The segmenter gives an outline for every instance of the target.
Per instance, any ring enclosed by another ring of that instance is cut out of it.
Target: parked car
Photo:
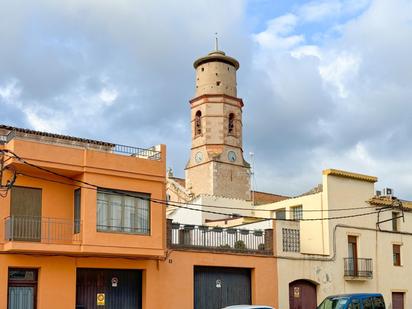
[[[273,307],[261,305],[233,305],[235,306],[229,306],[221,309],[274,309]]]
[[[328,296],[316,309],[385,309],[385,303],[382,294],[374,293],[357,293],[355,294],[347,294]]]

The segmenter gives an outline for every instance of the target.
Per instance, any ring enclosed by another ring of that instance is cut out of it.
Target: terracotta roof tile
[[[27,129],[4,125],[0,125],[0,130],[14,131],[15,132],[32,135],[42,136],[59,139],[66,140],[74,141],[78,142],[98,145],[103,146],[112,147],[116,146],[115,144],[107,142],[95,140],[87,139],[76,137],[65,135],[51,133]]]
[[[254,201],[255,205],[259,205],[272,203],[288,199],[291,197],[276,194],[264,192],[256,191],[252,191],[252,194],[254,194]]]

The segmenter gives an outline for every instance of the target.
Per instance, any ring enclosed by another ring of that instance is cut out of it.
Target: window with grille
[[[296,207],[291,207],[291,210],[292,220],[299,220],[303,219],[303,211],[302,206],[294,206]]]
[[[104,232],[115,232],[137,234],[150,234],[150,195],[141,193],[118,191],[112,191],[104,189],[100,189],[97,193],[97,231]]]
[[[296,229],[282,228],[283,249],[284,252],[300,252],[300,230]]]

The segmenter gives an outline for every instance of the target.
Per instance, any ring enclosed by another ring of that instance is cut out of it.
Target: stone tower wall
[[[196,87],[195,96],[197,97],[206,94],[225,94],[231,96],[236,97],[237,93],[236,74],[236,68],[229,64],[221,62],[213,61],[215,62],[210,62],[199,65],[196,69]]]

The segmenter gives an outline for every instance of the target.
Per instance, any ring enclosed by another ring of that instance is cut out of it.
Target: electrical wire
[[[189,203],[173,201],[174,202],[159,199],[151,198],[150,201],[155,201],[168,202],[168,206],[176,206],[180,205],[185,206],[185,205],[194,206],[201,206],[205,208],[225,209],[236,210],[250,211],[269,212],[273,212],[274,210],[265,209],[249,208],[245,208],[225,206],[214,205],[202,204]],[[57,183],[86,189],[95,190],[97,189],[108,194],[114,191],[110,189],[110,191],[104,189],[97,186],[91,187],[87,187],[79,185],[72,183],[68,183],[60,181],[29,174],[21,172],[18,172],[18,174],[28,177]],[[343,211],[362,210],[370,208],[376,209],[376,206],[365,206],[361,207],[356,207],[342,208],[326,210],[325,209],[321,210],[309,209],[307,210],[303,209],[302,212],[326,212]],[[136,197],[135,195],[131,194],[128,196]],[[123,191],[115,191],[121,193],[121,192],[126,193]],[[290,209],[289,212],[293,212]]]
[[[0,197],[5,198],[7,197],[9,191],[13,186],[16,180],[17,175],[15,170],[13,167],[9,166],[4,167],[4,164],[12,157],[2,152],[0,171]],[[11,178],[7,180],[6,184],[4,186],[3,183],[3,179],[2,179],[5,170],[10,170],[12,174]],[[4,160],[4,156],[8,156],[8,159]]]
[[[28,174],[19,172],[18,174],[24,176],[31,177],[47,181],[54,182],[61,184],[68,185],[100,192],[107,194],[116,196],[121,195],[144,200],[167,206],[173,206],[182,209],[184,209],[206,213],[227,216],[231,214],[216,211],[212,211],[199,208],[187,207],[189,206],[176,205],[174,202],[155,199],[148,197],[144,197],[137,195],[129,194],[123,191],[114,191],[97,187],[93,188],[89,187],[85,187],[74,184],[70,184],[63,182],[50,179],[38,176],[28,175]],[[318,221],[333,220],[349,218],[358,217],[369,215],[376,214],[380,211],[385,210],[389,210],[389,206],[380,209],[376,211],[364,213],[343,216],[329,217],[320,218],[292,219],[281,219],[269,217],[264,217],[247,215],[236,215],[236,218],[249,218],[263,220],[290,221]],[[199,204],[195,204],[195,206],[202,207],[204,205]],[[108,203],[107,201],[101,200],[97,201]],[[219,209],[219,206],[212,206],[215,208]]]
[[[26,161],[26,160],[22,158],[13,152],[9,150],[0,150],[0,152],[4,152],[10,153],[17,159],[23,163],[30,166],[35,168],[52,174],[56,176],[60,177],[89,186],[85,188],[108,193],[116,195],[123,195],[150,201],[155,203],[178,208],[207,213],[227,216],[231,214],[221,212],[213,211],[185,206],[180,205],[174,202],[148,197],[137,196],[123,191],[103,189],[96,185],[91,183],[73,178],[53,171]],[[343,216],[330,217],[316,218],[296,219],[298,220],[287,219],[283,219],[253,216],[239,215],[235,216],[238,218],[250,218],[264,220],[291,221],[321,221],[342,219],[365,216],[368,215],[376,214],[384,209],[388,209],[392,207],[388,206],[382,208],[377,211]],[[193,204],[194,206],[203,207],[212,207],[220,210],[224,206],[218,206],[197,204]],[[64,183],[71,186],[75,184],[70,184]],[[82,188],[84,186],[75,185]],[[51,179],[43,179],[48,181]],[[230,209],[234,208],[229,207]]]

